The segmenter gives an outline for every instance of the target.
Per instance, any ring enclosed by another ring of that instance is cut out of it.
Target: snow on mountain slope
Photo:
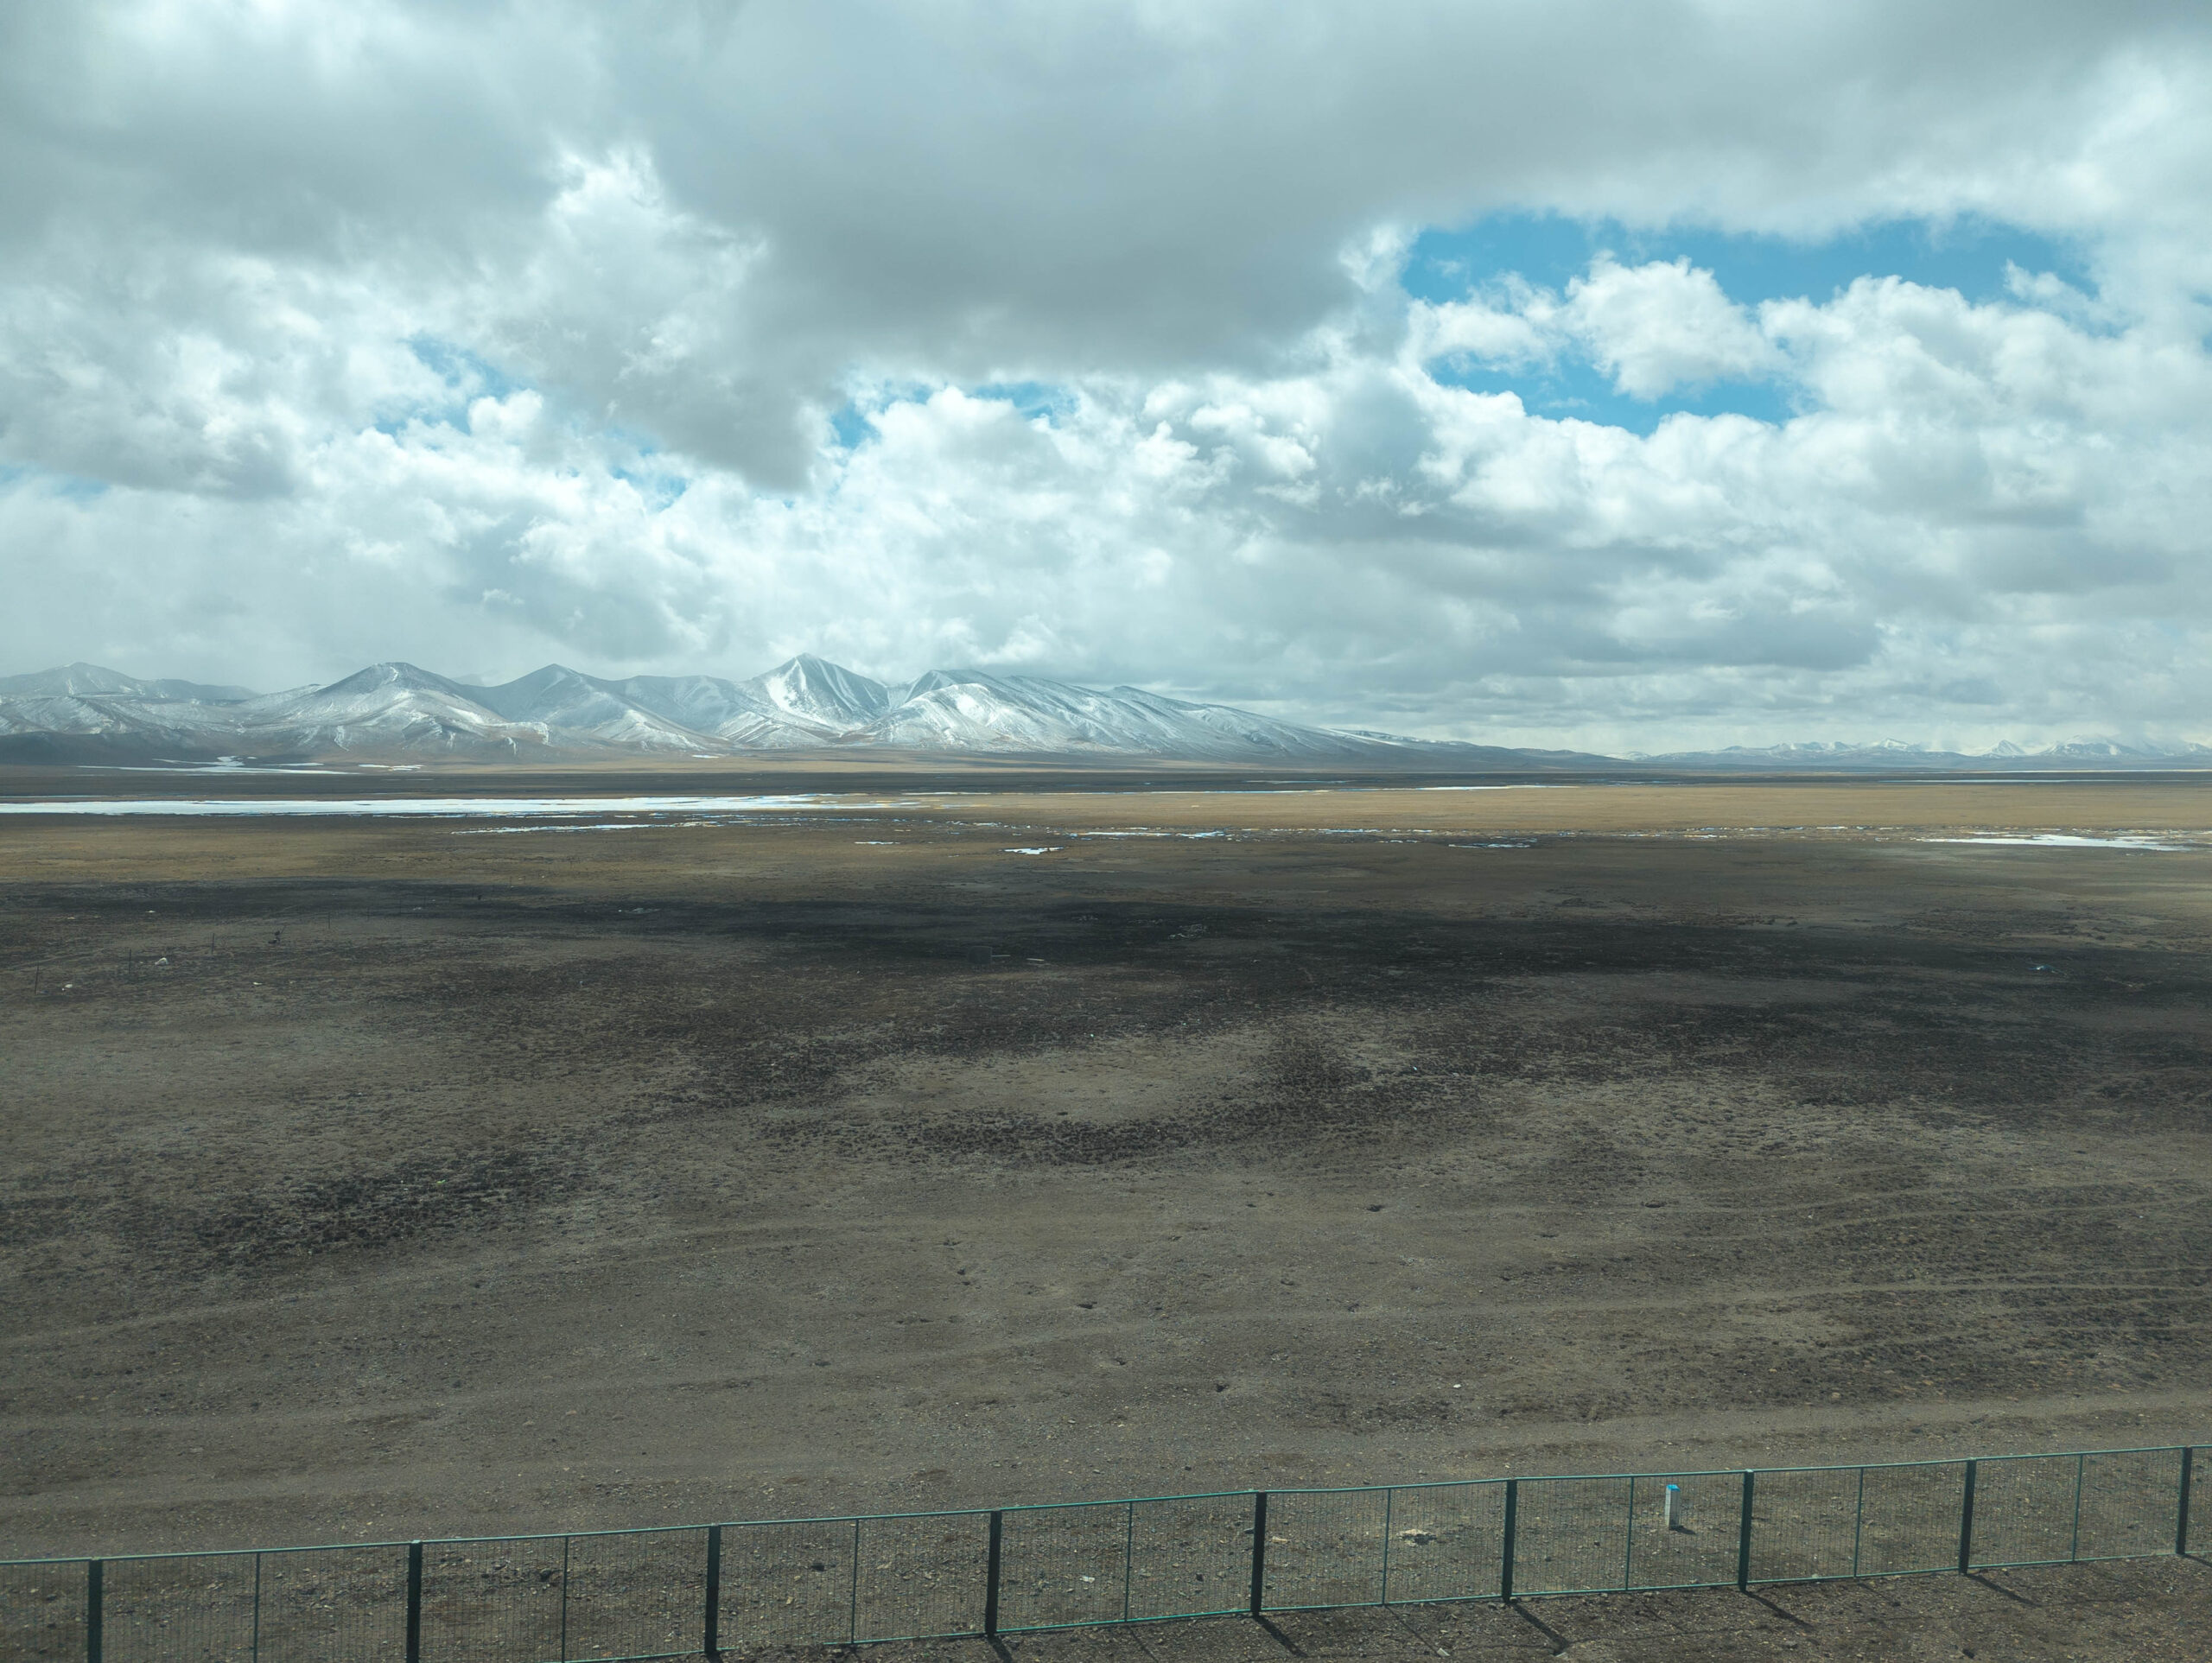
[[[63,694],[34,694],[0,697],[0,734],[42,733],[85,734],[139,733],[147,726],[138,710],[130,708],[117,708],[111,701]]]
[[[742,749],[785,749],[818,746],[839,731],[796,719],[772,701],[760,686],[766,676],[742,682],[707,676],[664,677],[638,676],[609,685],[648,710],[696,732]]]
[[[273,758],[396,755],[463,759],[783,752],[855,746],[961,754],[1179,759],[1249,765],[1322,765],[1433,771],[1587,768],[1606,759],[1305,727],[1224,705],[1191,702],[1125,686],[1108,689],[977,670],[934,670],[897,689],[811,655],[802,655],[743,682],[702,676],[598,678],[554,663],[496,687],[472,687],[403,663],[378,663],[333,684],[251,696],[240,689],[134,678],[86,663],[0,680],[0,756],[53,761],[234,755]],[[1643,759],[1666,768],[1849,771],[2145,768],[2206,763],[2212,746],[2085,738],[2031,752],[2010,742],[1973,758],[1890,739],[1869,746],[1823,741]]]
[[[2099,767],[2139,768],[2202,762],[2212,748],[2196,741],[2133,745],[2105,738],[2065,741],[2032,751],[2008,739],[1979,753],[1942,751],[1892,739],[1872,744],[1821,741],[1638,757],[1637,760],[1669,766],[1695,768],[1811,769],[1838,771],[2094,770]]]
[[[144,681],[80,662],[60,669],[0,679],[0,737],[19,739],[49,736],[96,741],[149,752],[166,747],[190,751],[200,748],[209,735],[228,734],[236,727],[236,713],[251,695],[245,689],[208,686],[177,680]]]
[[[258,753],[399,752],[480,756],[543,749],[549,738],[543,726],[507,720],[477,701],[475,690],[404,663],[375,664],[327,687],[257,699],[238,708],[238,740]]]
[[[1281,723],[1230,708],[1193,704],[1124,687],[1105,691],[1025,676],[1000,677],[979,671],[933,671],[912,682],[901,700],[866,730],[869,742],[887,746],[981,752],[1112,752],[1207,759],[1354,759],[1382,750],[1372,742]]]
[[[791,750],[816,748],[836,741],[836,736],[811,727],[802,726],[775,715],[739,713],[732,715],[716,729],[716,737],[734,749],[746,751]]]
[[[995,754],[1119,755],[1229,761],[1357,760],[1404,752],[1403,744],[1297,727],[1226,707],[1192,703],[1124,687],[1104,691],[1040,678],[935,670],[899,690],[811,655],[802,655],[744,682],[702,676],[600,679],[554,664],[495,687],[467,686],[404,663],[377,664],[327,686],[264,695],[230,705],[181,708],[129,691],[152,687],[107,673],[57,672],[22,681],[44,686],[73,675],[80,684],[114,691],[0,700],[0,734],[67,733],[172,742],[193,750],[290,755],[398,753],[485,757],[556,751],[770,752],[848,745]]]
[[[235,703],[255,696],[250,689],[238,687],[200,684],[180,680],[144,681],[100,667],[79,662],[67,666],[22,676],[0,678],[0,701],[37,695],[81,696],[108,696],[162,701],[213,703]]]
[[[2166,753],[2156,749],[2107,738],[2088,738],[2067,741],[2050,747],[2042,755],[2055,758],[2105,760],[2132,760],[2160,757]]]
[[[831,737],[861,729],[885,714],[891,704],[890,693],[883,684],[810,654],[802,654],[743,684],[755,692],[764,705],[798,727],[815,728]]]
[[[136,743],[143,746],[194,748],[206,733],[226,732],[235,725],[234,712],[252,695],[245,689],[208,686],[177,680],[145,681],[79,662],[62,668],[0,679],[0,737],[54,735]]]
[[[639,708],[675,725],[702,735],[719,735],[724,724],[739,716],[757,720],[764,714],[759,703],[739,683],[724,679],[702,676],[674,677],[639,676],[602,684]]]
[[[713,747],[712,740],[682,722],[670,720],[627,693],[621,685],[592,677],[556,664],[550,664],[516,680],[496,687],[466,689],[474,701],[507,720],[616,746],[693,752]]]

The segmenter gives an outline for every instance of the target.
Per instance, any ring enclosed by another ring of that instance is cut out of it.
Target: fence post
[[[1255,1619],[1261,1616],[1263,1609],[1265,1560],[1268,1523],[1268,1491],[1254,1491],[1254,1539],[1249,1594],[1249,1615]]]
[[[1753,1520],[1753,1509],[1756,1473],[1751,1469],[1745,1469],[1742,1476],[1738,1552],[1737,1583],[1739,1591],[1747,1590],[1750,1583]]]
[[[86,1595],[86,1650],[87,1663],[102,1663],[103,1649],[103,1584],[104,1561],[96,1558],[87,1561]]]
[[[1854,1520],[1854,1533],[1851,1576],[1856,1580],[1859,1575],[1863,1540],[1864,1502],[1866,1469],[1862,1465],[1858,1470]]]
[[[1003,1515],[1002,1510],[992,1510],[988,1516],[987,1584],[983,1621],[983,1633],[987,1638],[995,1638],[998,1632]]]
[[[423,1571],[423,1553],[422,1541],[415,1540],[409,1546],[406,1571],[404,1651],[406,1663],[420,1663]]]
[[[850,1597],[849,1611],[849,1633],[852,1645],[858,1645],[857,1618],[861,1533],[861,1519],[857,1517],[853,1520],[853,1535],[851,1546],[851,1558]]]
[[[2086,1468],[2086,1452],[2075,1455],[2076,1470],[2069,1538],[2069,1563],[2079,1561],[2080,1519]]]
[[[703,1654],[709,1659],[719,1658],[719,1610],[721,1589],[721,1525],[717,1524],[708,1527],[702,1647]]]
[[[2186,1556],[2189,1550],[2190,1508],[2194,1463],[2194,1445],[2182,1448],[2175,1552],[2177,1556]]]
[[[1134,1546],[1134,1499],[1126,1505],[1125,1517],[1123,1622],[1128,1622],[1131,1610]]]
[[[1500,1598],[1503,1603],[1510,1603],[1514,1596],[1515,1552],[1517,1517],[1517,1479],[1508,1479],[1506,1482],[1501,1559]]]
[[[1635,1519],[1636,1475],[1630,1475],[1629,1482],[1624,1533],[1624,1568],[1622,1587],[1624,1592],[1632,1585]]]
[[[1395,1487],[1385,1489],[1381,1592],[1381,1603],[1387,1608],[1389,1603],[1390,1544],[1395,1499]]]
[[[1972,1544],[1978,1462],[1974,1457],[1965,1461],[1958,1565],[1961,1574],[1967,1573],[1971,1567]]]

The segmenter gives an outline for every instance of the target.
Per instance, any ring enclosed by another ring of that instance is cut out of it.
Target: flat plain
[[[2204,1440],[2212,1346],[2212,783],[2197,779],[1357,788],[1320,782],[790,771],[774,777],[410,775],[376,790],[786,790],[822,795],[773,814],[574,819],[19,817],[0,820],[1,1543],[14,1555],[569,1528],[1422,1478],[1864,1460]],[[1936,841],[2123,833],[2152,847]],[[261,776],[225,791],[370,790]],[[53,791],[56,777],[17,771],[0,795]]]

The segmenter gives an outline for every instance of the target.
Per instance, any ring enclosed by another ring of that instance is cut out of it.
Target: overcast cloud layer
[[[396,657],[497,680],[555,658],[593,672],[751,672],[805,649],[889,678],[949,663],[1150,687],[1330,723],[1610,749],[1889,735],[1970,746],[2092,734],[2212,739],[2212,18],[2199,3],[1638,3],[781,4],[558,8],[194,3],[0,9],[0,672],[84,657],[134,673],[279,686]],[[1981,293],[1872,264],[1801,293],[1752,292],[1726,251],[1936,246],[1966,232],[2063,257],[1997,267]],[[1418,239],[1550,217],[1619,232],[1563,278],[1539,274],[1503,232],[1439,289],[1408,280]]]

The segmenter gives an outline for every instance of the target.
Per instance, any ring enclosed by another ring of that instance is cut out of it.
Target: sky
[[[273,690],[391,659],[496,681],[556,660],[590,672],[749,675],[804,650],[893,681],[942,665],[1147,688],[1334,726],[1619,752],[1808,740],[2212,739],[2212,10],[2199,3],[1588,0],[1182,0],[603,4],[88,3],[0,7],[0,674],[72,662]]]

